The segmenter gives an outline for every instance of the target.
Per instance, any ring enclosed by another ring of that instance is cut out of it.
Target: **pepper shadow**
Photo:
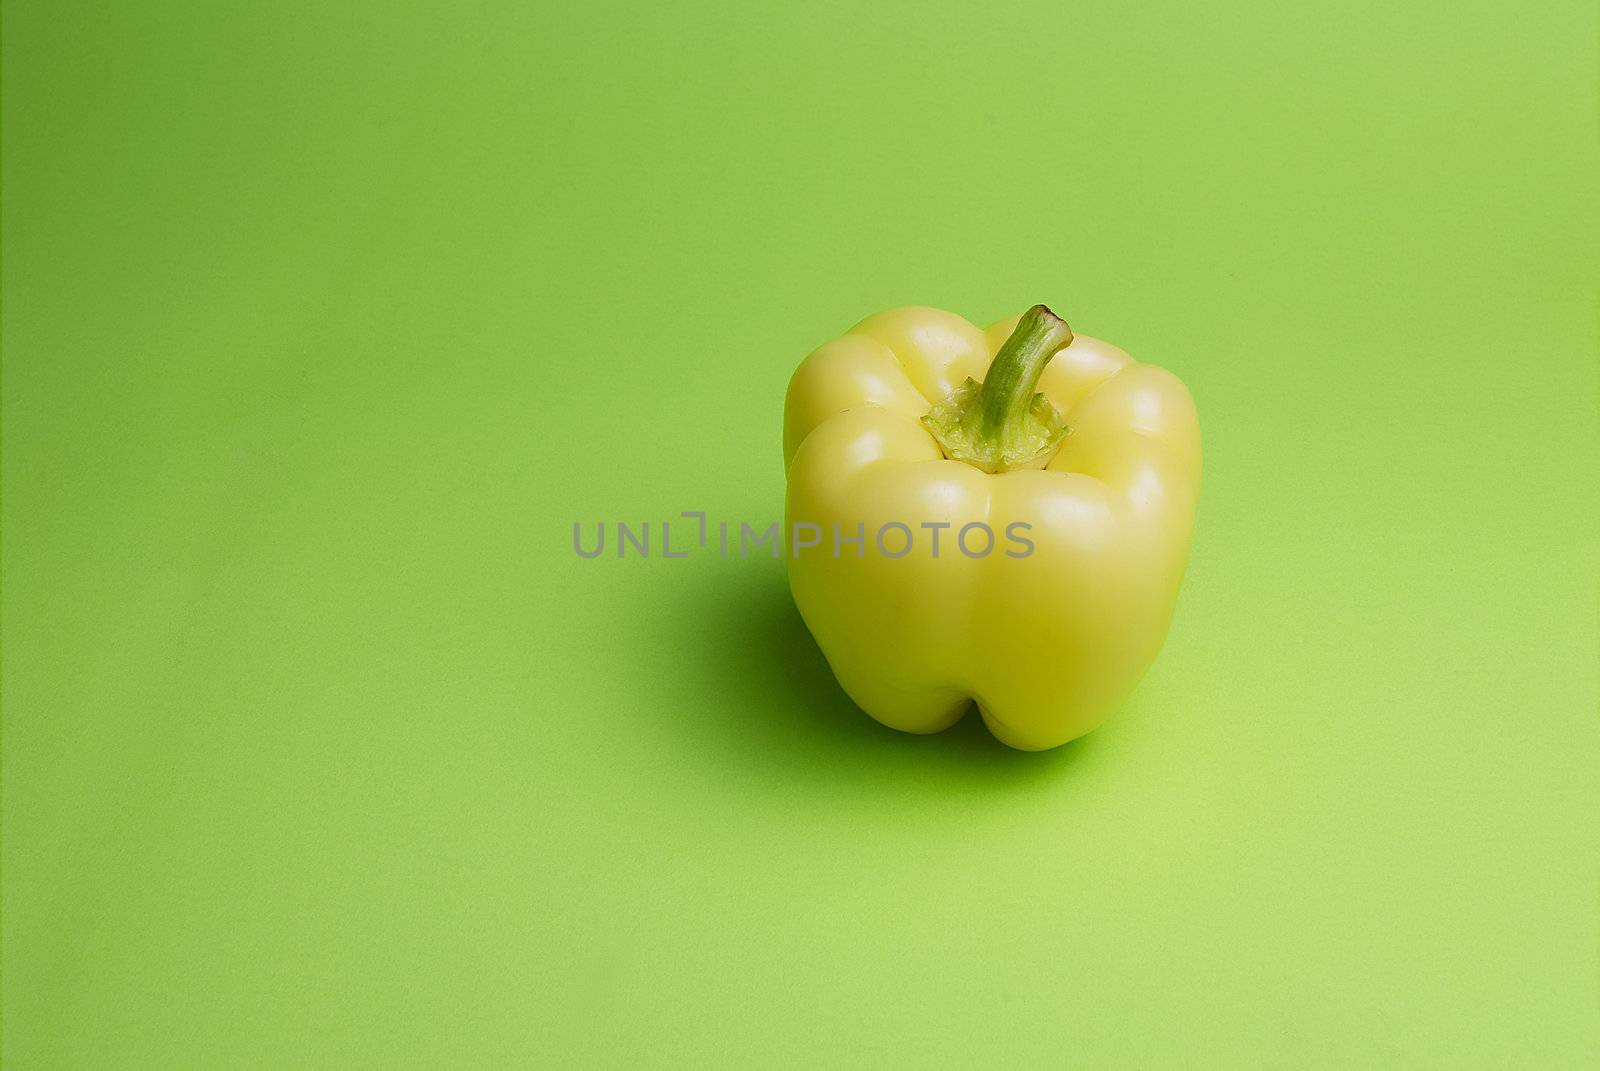
[[[1097,751],[1092,735],[1046,752],[1023,752],[1008,747],[991,736],[974,707],[951,730],[927,736],[891,730],[867,716],[842,690],[794,604],[780,563],[760,563],[763,567],[705,576],[705,585],[695,585],[701,603],[697,616],[703,627],[704,685],[727,700],[707,705],[704,742],[728,752],[727,757],[748,764],[753,754],[765,758],[786,777],[805,777],[827,782],[855,779],[965,785],[980,790],[1062,779]]]

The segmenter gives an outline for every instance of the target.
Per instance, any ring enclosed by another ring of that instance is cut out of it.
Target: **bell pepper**
[[[804,359],[787,390],[784,437],[787,483],[788,578],[798,609],[844,690],[865,712],[889,727],[914,733],[941,732],[975,706],[991,733],[1010,747],[1037,751],[1057,746],[1097,728],[1131,691],[1164,642],[1183,575],[1200,484],[1201,450],[1197,415],[1189,392],[1177,377],[1096,339],[1077,335],[1043,305],[982,330],[955,314],[929,308],[900,308],[871,316]]]

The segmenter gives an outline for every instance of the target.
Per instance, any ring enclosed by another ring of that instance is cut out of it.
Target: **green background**
[[[7,1066],[967,1065],[1579,1067],[1600,1056],[1600,663],[1597,491],[1595,17],[1590,3],[1078,4],[95,4],[15,0],[4,14],[4,1055]],[[970,722],[936,739],[894,735],[849,706],[792,609],[778,561],[577,559],[572,522],[660,521],[686,509],[765,524],[781,511],[780,411],[787,377],[804,353],[881,307],[930,303],[987,322],[1039,300],[1190,384],[1206,432],[1206,481],[1189,575],[1168,645],[1132,701],[1106,729],[1052,754],[1009,753]]]

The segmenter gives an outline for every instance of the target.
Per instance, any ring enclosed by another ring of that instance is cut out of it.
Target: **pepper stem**
[[[1074,338],[1069,326],[1044,305],[1035,305],[1022,316],[1013,332],[998,350],[982,385],[970,378],[922,419],[948,456],[992,473],[1043,466],[1069,431],[1060,414],[1036,388],[1046,364]]]

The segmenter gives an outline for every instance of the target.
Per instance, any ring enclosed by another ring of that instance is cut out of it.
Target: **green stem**
[[[1059,350],[1071,343],[1073,336],[1070,328],[1045,305],[1039,304],[1029,309],[1020,319],[1015,329],[998,351],[983,382],[980,397],[982,417],[979,432],[986,439],[1001,442],[1007,429],[1019,429],[1032,407],[1038,381],[1045,367]]]
[[[947,456],[992,473],[1045,465],[1069,430],[1049,401],[1035,390],[1043,371],[1052,358],[1074,338],[1068,325],[1043,305],[1035,305],[1022,316],[1013,332],[1000,347],[981,386],[970,378],[922,419]]]

